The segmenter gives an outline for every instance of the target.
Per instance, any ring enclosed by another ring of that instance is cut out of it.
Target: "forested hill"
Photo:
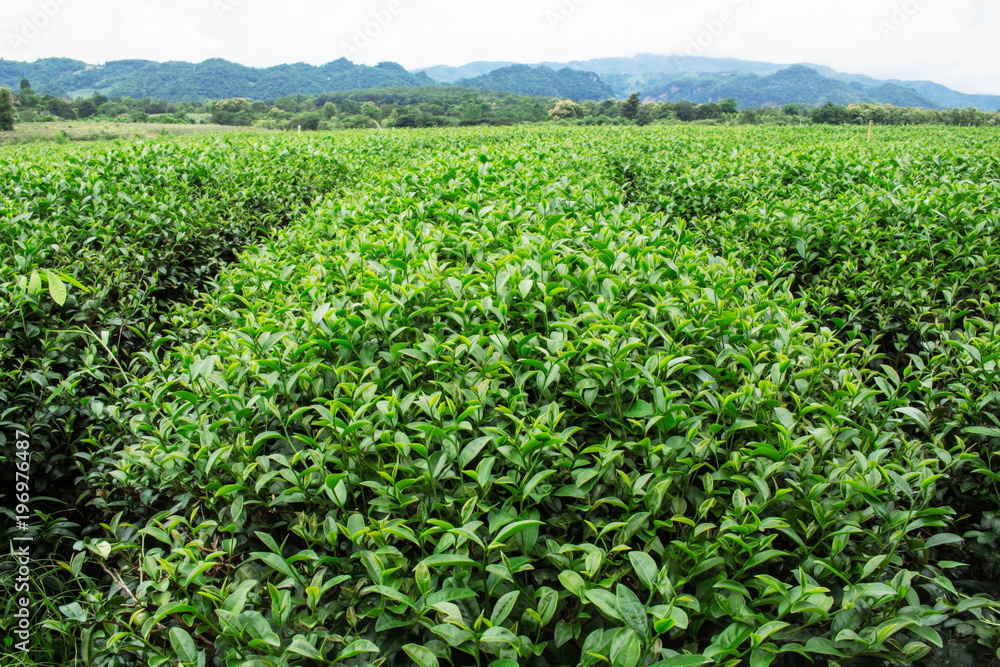
[[[252,68],[220,59],[212,59],[196,64],[181,62],[160,63],[142,60],[112,61],[95,67],[72,59],[52,58],[28,63],[0,59],[0,84],[16,90],[22,77],[30,80],[36,92],[65,97],[88,96],[95,91],[109,97],[155,98],[170,102],[241,97],[264,100],[295,94],[316,94],[334,91],[384,87],[416,87],[436,84],[424,74],[412,74],[396,63],[386,62],[373,67],[355,64],[343,58],[318,67],[302,63],[263,68]]]
[[[458,81],[456,85],[468,88],[517,93],[515,94],[565,98],[580,100],[603,100],[615,97],[613,90],[608,86],[594,73],[565,68],[557,71],[547,67],[534,67],[523,65],[511,65],[478,77]]]
[[[37,92],[63,97],[88,96],[96,91],[110,98],[154,98],[172,102],[227,98],[272,99],[295,94],[315,94],[356,89],[422,87],[437,84],[424,73],[411,73],[396,63],[385,62],[373,67],[354,64],[344,58],[318,67],[302,63],[257,69],[214,58],[195,64],[180,62],[160,63],[142,60],[113,61],[97,67],[73,59],[51,58],[29,63],[0,60],[0,85],[17,89],[22,78],[28,78]],[[460,85],[470,88],[529,95],[587,100],[601,100],[614,97],[614,92],[593,73],[570,69],[555,71],[549,68],[515,65],[475,78],[463,80]]]
[[[439,85],[428,73],[452,79],[458,72],[466,76],[454,82],[465,88],[584,101],[628,97],[630,91],[639,91],[644,101],[688,101],[702,104],[733,97],[741,108],[798,104],[807,105],[869,103],[936,109],[974,106],[990,112],[1000,108],[1000,96],[966,95],[930,82],[877,81],[871,78],[839,74],[826,67],[797,65],[787,67],[746,61],[640,56],[630,59],[604,59],[571,63],[558,69],[545,65],[509,65],[498,67],[501,63],[475,63],[459,68],[432,68],[412,73],[396,63],[386,61],[375,66],[357,65],[343,58],[320,66],[298,63],[265,68],[252,68],[217,58],[198,63],[133,60],[113,61],[97,66],[66,58],[43,59],[30,63],[0,60],[0,85],[17,90],[23,77],[28,79],[36,92],[64,98],[89,97],[95,93],[111,98],[160,99],[172,103],[236,98],[271,100],[298,94],[312,95],[351,90],[383,88],[418,88]],[[594,70],[580,69],[593,64]]]
[[[823,76],[813,69],[798,65],[777,72],[768,76],[744,73],[719,73],[684,76],[659,89],[655,89],[643,95],[646,101],[671,101],[686,100],[696,103],[704,103],[733,98],[741,108],[798,104],[821,105],[827,102],[843,105],[861,102],[907,107],[934,108],[936,105],[912,89],[893,84],[885,84],[870,89],[860,83],[839,81]]]
[[[789,68],[790,64],[735,59],[680,55],[641,54],[631,57],[614,57],[562,62],[543,62],[537,64],[556,70],[565,68],[594,73],[612,89],[616,98],[625,98],[635,91],[647,97],[654,94],[658,97],[676,82],[689,80],[690,76],[748,74],[765,77]],[[1000,95],[966,94],[929,81],[881,80],[865,75],[843,73],[826,66],[801,63],[837,83],[860,84],[849,89],[830,86],[829,90],[842,102],[853,101],[905,99],[902,92],[891,87],[867,96],[862,90],[883,88],[886,84],[913,90],[933,108],[963,108],[972,106],[993,112],[1000,108]],[[413,71],[425,73],[437,82],[448,83],[489,74],[513,63],[479,61],[456,67],[436,66]],[[787,96],[780,97],[794,103],[806,103],[807,99],[793,99]],[[708,76],[701,84],[711,85],[713,77]]]

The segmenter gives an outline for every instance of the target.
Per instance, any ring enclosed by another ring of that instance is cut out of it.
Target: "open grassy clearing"
[[[0,147],[42,143],[59,141],[80,142],[161,137],[166,136],[199,136],[213,134],[268,134],[268,131],[209,124],[194,125],[189,124],[129,123],[72,121],[55,121],[51,122],[26,123],[17,125],[14,131],[0,133]]]
[[[1000,157],[992,130],[895,129],[868,144],[853,130],[573,129],[543,128],[152,142],[3,158],[3,169],[22,185],[2,195],[3,243],[15,260],[0,277],[7,468],[13,468],[12,429],[26,430],[43,457],[32,463],[36,483],[49,482],[40,551],[52,564],[38,580],[46,630],[37,634],[36,664],[456,665],[825,664],[989,663],[1000,647],[997,533],[1000,418],[997,403],[996,275]]]

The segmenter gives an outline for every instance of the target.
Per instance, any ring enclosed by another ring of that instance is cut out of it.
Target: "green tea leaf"
[[[287,649],[288,651],[312,660],[325,661],[321,653],[316,649],[314,645],[310,643],[306,637],[302,635],[295,635]]]
[[[536,526],[543,525],[543,522],[535,520],[524,520],[511,523],[506,526],[499,532],[490,546],[490,550],[504,545],[511,537],[532,527]]]
[[[407,644],[402,647],[405,653],[415,662],[418,667],[438,667],[438,661],[436,656],[428,649],[423,646],[415,644]]]
[[[616,596],[609,591],[600,588],[587,591],[586,596],[587,600],[595,605],[607,619],[622,621],[624,620],[618,609],[618,604]]]
[[[435,554],[422,560],[420,563],[429,568],[440,567],[457,567],[469,565],[478,565],[476,561],[467,557],[453,554]]]
[[[349,659],[356,656],[367,653],[372,653],[377,654],[381,652],[379,648],[372,642],[368,640],[359,639],[354,641],[345,647],[337,657],[338,662]]]
[[[292,567],[279,555],[275,553],[265,552],[253,552],[251,556],[262,561],[275,570],[290,577],[296,577],[296,574]]]
[[[65,285],[57,274],[51,271],[45,272],[48,281],[49,291],[50,295],[54,302],[60,306],[65,304],[67,297],[67,290]]]
[[[168,634],[172,646],[179,660],[186,665],[192,665],[196,664],[198,657],[196,646],[194,640],[188,632],[178,627],[174,627],[169,630]]]
[[[617,587],[617,607],[622,619],[641,637],[648,639],[650,631],[648,620],[645,608],[632,591],[619,583]]]
[[[587,601],[586,590],[586,585],[583,579],[577,572],[569,570],[565,570],[559,573],[558,578],[565,588],[585,602]]]
[[[633,569],[641,582],[647,589],[654,590],[659,576],[659,570],[656,566],[655,561],[647,553],[639,551],[630,551],[629,556]]]
[[[906,415],[912,419],[925,430],[929,430],[930,428],[929,420],[926,414],[922,411],[916,408],[908,407],[896,408],[896,412]]]
[[[496,603],[493,609],[491,617],[491,623],[495,626],[502,624],[510,614],[513,609],[519,595],[519,591],[513,591],[501,597]]]

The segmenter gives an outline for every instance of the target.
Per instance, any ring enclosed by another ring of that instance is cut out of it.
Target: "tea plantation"
[[[0,435],[6,541],[33,534],[28,590],[19,587],[19,561],[3,550],[3,664],[125,666],[597,666],[993,664],[1000,646],[1000,148],[994,129],[892,128],[866,141],[867,128],[563,128],[547,127],[149,141],[0,153]],[[17,598],[31,598],[30,650],[18,649]]]

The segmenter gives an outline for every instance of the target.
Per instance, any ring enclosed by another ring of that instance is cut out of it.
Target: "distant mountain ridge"
[[[384,87],[415,87],[437,84],[425,75],[411,73],[397,63],[383,62],[373,67],[355,64],[343,58],[320,66],[299,63],[265,68],[251,68],[221,59],[211,59],[200,63],[172,62],[161,63],[142,60],[110,61],[101,66],[89,65],[81,61],[62,58],[50,58],[28,63],[0,59],[0,86],[8,86],[16,90],[22,77],[29,78],[37,92],[69,97],[99,92],[109,97],[156,98],[172,102],[241,97],[265,100],[295,94],[314,94],[344,90]]]
[[[0,60],[0,85],[17,90],[22,77],[29,78],[36,92],[65,97],[88,96],[96,91],[108,97],[154,98],[173,102],[242,97],[268,101],[292,94],[312,94],[361,89],[418,87],[440,85],[423,73],[411,73],[397,63],[383,62],[373,67],[355,64],[343,58],[320,66],[300,63],[263,68],[251,68],[221,59],[212,59],[196,64],[175,61],[163,63],[141,60],[112,61],[99,66],[64,58],[50,58],[29,63]],[[567,68],[556,71],[549,68],[512,65],[458,81],[462,87],[527,95],[601,101],[614,96],[614,91],[595,74]]]
[[[674,101],[685,100],[695,103],[715,102],[728,98],[734,98],[740,108],[802,104],[819,106],[827,102],[843,105],[859,102],[886,104],[901,107],[917,107],[932,108],[936,105],[912,89],[888,83],[874,88],[867,88],[858,82],[850,83],[825,77],[812,68],[796,65],[765,76],[749,73],[716,73],[684,76],[662,88],[643,95],[644,101]]]
[[[658,97],[674,83],[709,74],[750,74],[766,77],[795,65],[725,58],[713,58],[694,56],[640,54],[633,57],[619,57],[563,62],[541,62],[536,65],[556,69],[566,68],[597,73],[602,81],[612,88],[616,97],[623,98],[634,92]],[[983,95],[962,93],[930,81],[880,80],[864,75],[842,73],[829,67],[807,63],[801,63],[826,78],[845,83],[857,83],[864,89],[883,89],[873,95],[858,92],[858,102],[861,98],[902,99],[910,94],[892,88],[884,89],[886,85],[911,89],[931,107],[949,108],[974,106],[982,110],[994,111],[1000,109],[1000,95]],[[412,70],[416,73],[425,73],[433,80],[444,83],[453,83],[463,78],[481,76],[499,68],[511,66],[511,62],[493,62],[479,61],[458,67],[438,66]]]
[[[476,78],[485,75],[502,68],[521,64],[510,61],[480,61],[457,67],[443,65],[420,69],[411,70],[415,73],[424,73],[437,83],[453,84],[462,79]]]
[[[266,100],[297,94],[311,94],[373,88],[412,88],[439,85],[458,85],[464,88],[578,100],[601,100],[639,92],[644,100],[707,102],[733,97],[741,108],[773,105],[865,102],[931,108],[975,107],[988,111],[1000,110],[1000,95],[968,95],[929,81],[878,80],[864,75],[845,74],[820,65],[783,65],[758,61],[644,54],[629,58],[611,58],[531,65],[502,62],[476,62],[458,67],[437,66],[411,72],[391,61],[372,66],[358,65],[342,58],[320,66],[298,63],[265,68],[248,67],[217,58],[198,63],[122,60],[93,65],[67,58],[48,58],[29,63],[0,59],[0,85],[16,90],[22,77],[28,77],[36,91],[63,97],[88,96],[96,92],[111,97],[154,98],[174,102],[239,97]]]
[[[614,97],[614,91],[593,72],[586,72],[569,68],[563,68],[557,71],[544,66],[534,67],[523,65],[512,65],[494,70],[487,74],[474,78],[460,79],[454,83],[458,86],[479,89],[508,92],[525,95],[566,98],[581,100],[602,100]]]

